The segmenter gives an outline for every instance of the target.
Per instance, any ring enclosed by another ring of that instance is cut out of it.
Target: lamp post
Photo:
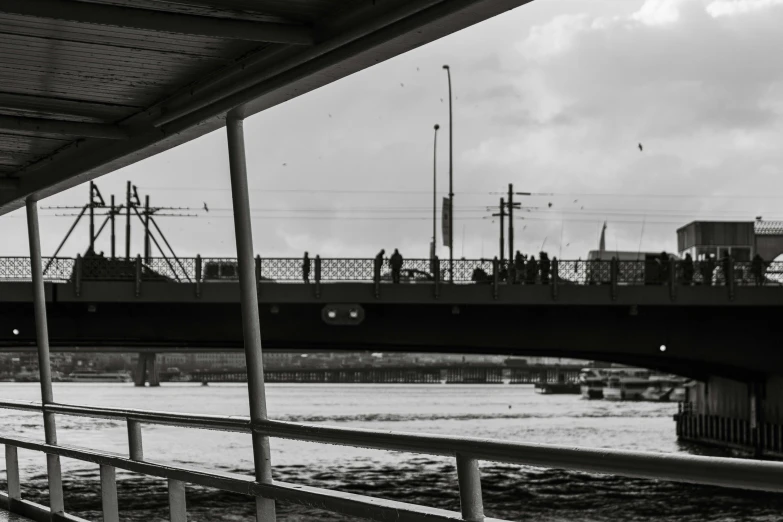
[[[439,128],[440,128],[438,124],[434,124],[434,131],[433,154],[433,241],[433,246],[431,256],[434,256],[437,245],[437,179],[436,175],[437,171],[437,137]]]
[[[449,96],[449,208],[449,245],[450,253],[449,266],[450,282],[453,282],[453,252],[454,248],[453,241],[453,222],[454,208],[453,199],[454,195],[453,190],[453,123],[452,100],[452,92],[450,68],[448,64],[443,66],[447,73]]]

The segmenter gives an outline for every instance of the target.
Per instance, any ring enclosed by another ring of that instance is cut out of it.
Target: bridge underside
[[[702,379],[712,374],[746,381],[764,375],[783,374],[783,351],[776,345],[777,315],[775,308],[667,307],[640,307],[634,316],[628,307],[606,306],[514,306],[484,307],[480,306],[365,304],[363,321],[357,325],[330,325],[323,320],[324,305],[308,303],[262,307],[260,312],[264,347],[273,349],[371,350],[557,356],[616,362],[653,368]],[[146,303],[104,303],[88,306],[82,303],[51,303],[48,307],[49,331],[52,348],[61,350],[120,351],[174,351],[208,349],[237,349],[242,347],[242,330],[239,304],[231,303],[166,304]],[[0,350],[13,351],[36,346],[32,305],[25,303],[0,304]]]

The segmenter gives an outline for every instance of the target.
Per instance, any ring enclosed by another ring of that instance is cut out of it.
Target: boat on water
[[[633,400],[654,401],[667,401],[676,402],[685,400],[687,379],[670,375],[658,374],[650,370],[635,368],[585,368],[580,373],[579,381],[582,397],[586,399],[603,399],[615,401]]]
[[[606,378],[606,373],[605,369],[591,368],[586,368],[580,371],[579,381],[581,396],[586,399],[603,399],[603,390]]]
[[[535,383],[534,388],[535,392],[541,394],[580,394],[580,383],[557,382],[559,383]]]
[[[82,370],[70,373],[68,379],[72,382],[99,383],[109,383],[116,382],[125,383],[134,382],[129,372],[125,371],[107,372],[101,372],[90,370]]]
[[[40,375],[38,371],[30,371],[24,370],[14,374],[12,381],[16,382],[40,382]],[[51,371],[51,378],[52,382],[66,382],[70,380],[60,372],[56,371]]]

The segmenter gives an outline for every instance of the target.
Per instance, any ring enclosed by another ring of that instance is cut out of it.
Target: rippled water
[[[664,452],[681,452],[726,455],[677,442],[673,419],[676,404],[586,401],[572,395],[540,396],[529,386],[493,385],[351,385],[327,384],[299,385],[272,384],[267,387],[270,418],[344,426],[494,438],[532,442]],[[779,495],[516,466],[481,463],[487,515],[513,520],[560,521],[783,521],[783,498]],[[459,504],[454,459],[332,446],[272,439],[272,457],[275,479],[458,510]],[[247,415],[247,398],[245,385],[209,385],[169,384],[159,388],[135,388],[131,385],[56,383],[55,400],[68,403],[229,415]],[[249,435],[159,426],[144,426],[144,451],[146,459],[251,474],[252,458]],[[120,504],[124,520],[168,520],[165,482],[118,471]],[[121,422],[57,416],[59,443],[127,453],[126,426]],[[252,520],[253,506],[249,498],[188,485],[188,509],[192,520]],[[100,521],[97,466],[67,459],[63,461],[67,510]],[[19,450],[24,497],[46,503],[45,459],[40,454]],[[0,411],[3,433],[43,439],[40,415],[10,411]],[[343,520],[347,518],[279,503],[279,521]],[[2,398],[38,400],[38,384],[2,383],[0,389]]]

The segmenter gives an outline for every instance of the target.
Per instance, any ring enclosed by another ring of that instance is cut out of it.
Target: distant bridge
[[[308,368],[266,369],[264,373],[266,383],[405,383],[432,384],[442,382],[460,384],[499,384],[506,381],[512,384],[555,383],[576,383],[582,366],[566,365],[532,365],[520,367],[509,367],[494,365],[470,365],[430,366],[398,366],[363,368],[316,369]],[[247,371],[243,369],[207,370],[190,372],[189,379],[194,382],[247,382]],[[160,372],[160,380],[164,382],[182,375],[169,372]]]
[[[490,279],[473,282],[475,269],[500,268],[493,260],[455,260],[455,284],[449,284],[439,276],[415,280],[415,284],[390,284],[374,276],[373,260],[349,259],[313,261],[312,283],[293,282],[301,275],[300,259],[256,259],[257,288],[264,346],[274,349],[370,350],[553,356],[606,361],[653,368],[699,379],[714,375],[746,380],[769,374],[783,374],[783,352],[777,349],[777,328],[783,296],[783,288],[776,279],[783,268],[779,262],[769,265],[759,287],[747,263],[737,263],[726,278],[717,269],[711,279],[686,282],[680,262],[671,262],[663,278],[644,262],[576,261],[553,263],[547,281],[539,275],[530,285],[501,280],[499,270],[490,270]],[[129,263],[118,259],[111,270],[91,259],[53,260],[46,273],[52,282],[45,284],[50,342],[56,350],[135,351],[146,352],[234,349],[243,347],[238,284],[230,272],[234,260],[135,259]],[[14,351],[35,346],[31,283],[24,281],[30,262],[21,257],[0,264],[0,350]],[[424,272],[430,260],[410,260],[403,269]],[[163,268],[181,264],[187,270],[176,279]],[[205,267],[219,260],[217,271],[208,272]]]

